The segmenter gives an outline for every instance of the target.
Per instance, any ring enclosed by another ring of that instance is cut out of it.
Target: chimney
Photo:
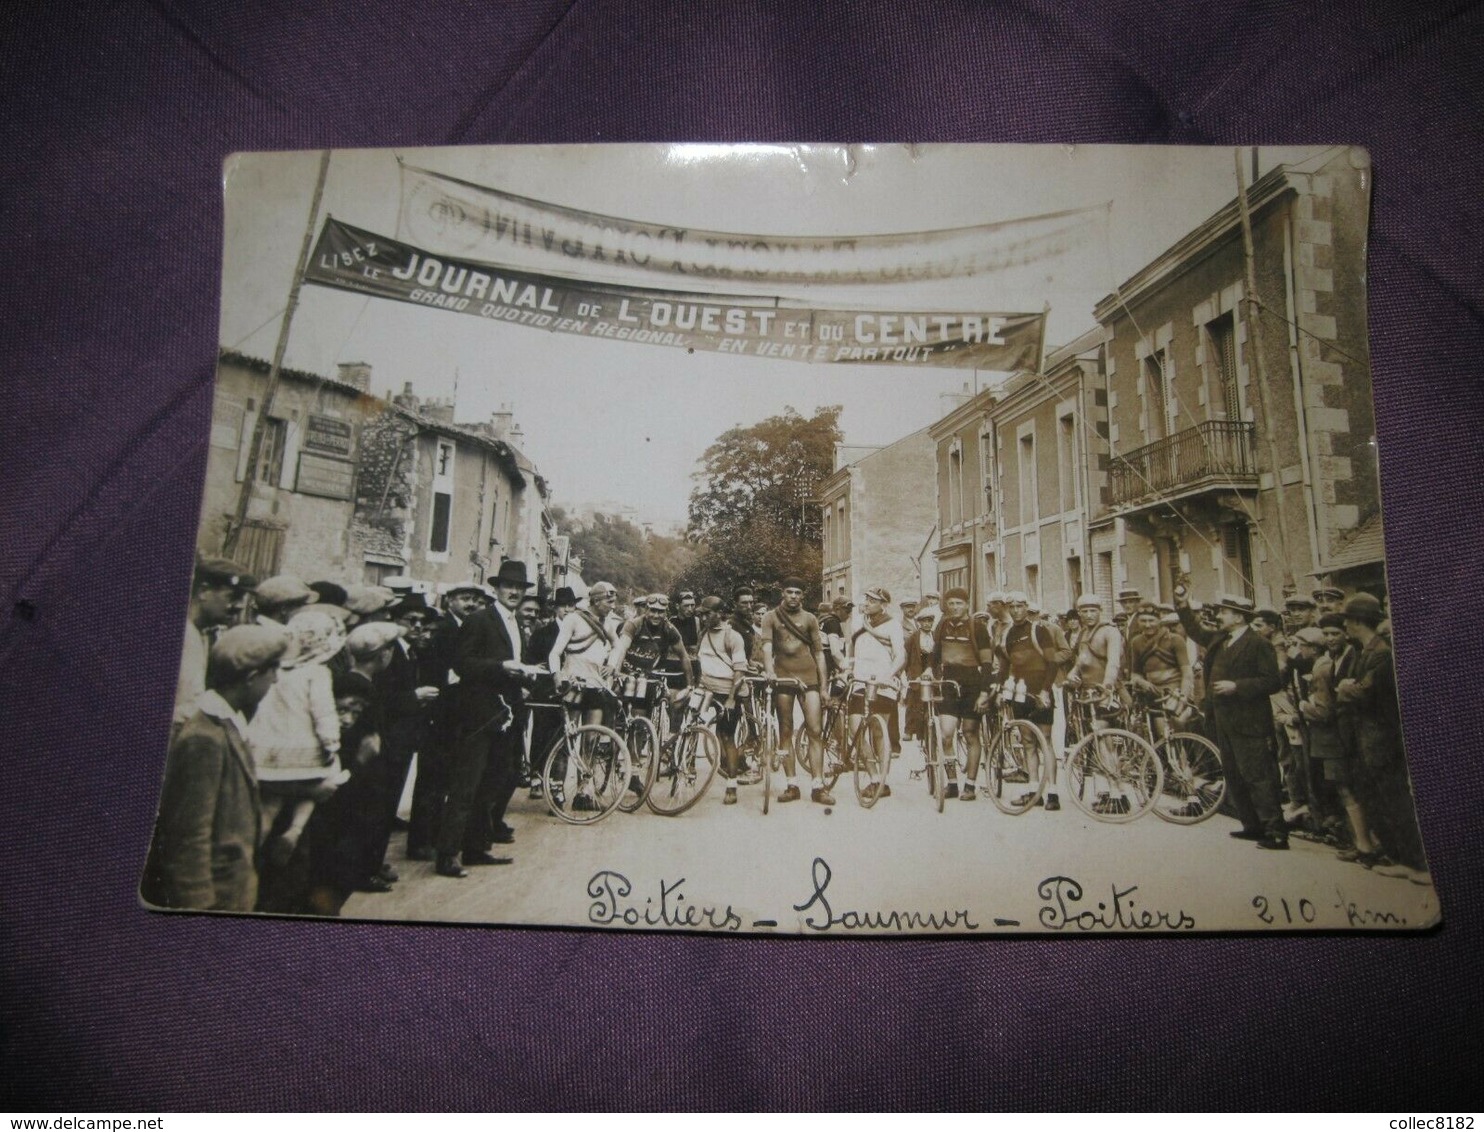
[[[438,423],[449,425],[454,424],[454,404],[452,400],[430,399],[422,404],[421,411],[423,415]]]
[[[514,426],[512,408],[507,404],[502,404],[500,408],[491,414],[490,429],[494,439],[503,441],[507,440]]]
[[[419,400],[413,392],[412,382],[404,382],[403,391],[399,394],[394,395],[391,399],[393,403],[399,407],[416,412],[419,408]]]
[[[363,393],[368,393],[370,388],[372,367],[369,363],[361,362],[352,362],[338,364],[339,380],[344,383],[353,386]]]
[[[510,445],[519,450],[524,442],[524,435],[523,430],[517,422],[511,429],[508,438]]]

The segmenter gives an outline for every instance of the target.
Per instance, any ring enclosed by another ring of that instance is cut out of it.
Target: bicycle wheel
[[[759,756],[762,745],[755,720],[750,711],[744,707],[738,714],[734,736],[739,768],[736,781],[738,786],[750,786],[758,783],[763,778],[763,770]]]
[[[545,761],[542,778],[548,808],[559,819],[572,824],[592,824],[610,815],[623,799],[631,777],[631,767],[625,742],[617,733],[604,726],[588,724],[556,738]]]
[[[762,771],[762,811],[765,816],[769,812],[779,757],[776,721],[770,713],[764,717],[759,739],[759,749],[758,756]]]
[[[644,716],[634,716],[629,719],[627,728],[628,748],[631,764],[632,774],[618,809],[626,813],[633,813],[643,805],[656,773],[659,742],[653,724]]]
[[[1181,731],[1167,736],[1155,748],[1162,765],[1164,784],[1154,809],[1158,817],[1172,823],[1190,825],[1204,821],[1218,810],[1226,794],[1226,785],[1218,748],[1203,736]]]
[[[943,756],[943,746],[941,736],[934,723],[931,728],[926,750],[928,785],[938,812],[943,813],[946,794],[946,777]]]
[[[1045,792],[1052,754],[1040,729],[1027,720],[1009,720],[1000,724],[992,734],[982,761],[983,788],[997,809],[1012,816],[1022,814],[1033,808]]]
[[[682,732],[673,747],[660,758],[655,780],[647,796],[647,803],[654,812],[667,816],[677,816],[690,808],[704,796],[716,773],[719,756],[719,742],[713,731],[698,725],[692,725]]]
[[[1068,791],[1076,805],[1091,817],[1104,822],[1125,823],[1138,819],[1153,807],[1161,792],[1163,779],[1159,758],[1147,742],[1131,732],[1111,728],[1093,732],[1082,739],[1067,756]]]
[[[864,808],[872,808],[880,798],[890,765],[891,755],[886,725],[880,716],[872,715],[863,720],[856,730],[852,744],[854,786],[859,804]]]
[[[840,735],[844,727],[843,713],[826,712],[822,722],[821,759],[822,780],[828,790],[833,790],[845,768],[845,756]],[[808,750],[801,743],[799,750]]]

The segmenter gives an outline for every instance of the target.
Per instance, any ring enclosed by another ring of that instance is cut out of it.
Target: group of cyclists
[[[554,676],[545,693],[565,687],[586,728],[614,724],[637,709],[677,742],[687,725],[705,728],[718,747],[724,806],[737,803],[739,786],[759,778],[759,739],[781,782],[770,803],[787,804],[807,796],[814,805],[835,806],[834,784],[866,752],[871,772],[857,779],[863,806],[892,794],[885,770],[901,753],[903,736],[922,747],[928,785],[941,800],[973,801],[986,785],[1007,812],[1061,808],[1055,769],[1069,737],[1079,741],[1092,731],[1106,731],[1136,704],[1159,705],[1142,750],[1151,751],[1181,721],[1191,719],[1196,651],[1180,629],[1177,613],[1133,600],[1128,626],[1105,620],[1101,599],[1084,594],[1064,626],[1018,592],[990,594],[987,610],[972,613],[968,592],[957,588],[894,607],[886,587],[867,588],[858,614],[847,600],[806,608],[804,580],[786,577],[777,585],[778,604],[764,608],[755,589],[739,588],[729,603],[716,596],[651,594],[636,600],[627,619],[614,612],[615,596],[599,584],[582,609],[570,589],[556,592],[556,639],[534,637],[525,659]],[[1136,808],[1130,808],[1128,755],[1094,751],[1113,786],[1088,795],[1077,779],[1092,814],[1112,820],[1139,816],[1155,804],[1159,791],[1146,782]],[[1222,775],[1215,745],[1196,737],[1204,747],[1199,777],[1168,811],[1176,817],[1204,818],[1220,803]],[[556,724],[534,724],[528,744],[533,794],[542,794],[541,763]],[[659,779],[687,774],[685,763],[668,757],[658,742]],[[635,751],[629,791],[640,794],[648,756]],[[879,718],[882,752],[862,740],[867,717]],[[1078,688],[1078,703],[1096,705],[1079,711],[1063,693]],[[992,768],[982,765],[989,751],[999,760]],[[1000,729],[1011,742],[995,744]]]
[[[1189,825],[1224,809],[1242,823],[1232,836],[1282,850],[1291,831],[1330,843],[1347,860],[1425,883],[1427,875],[1402,754],[1387,622],[1379,599],[1329,588],[1287,598],[1282,614],[1227,597],[1197,613],[1177,586],[1177,609],[1121,590],[1111,620],[1102,598],[1086,593],[1062,616],[1047,615],[1023,592],[993,592],[979,611],[961,587],[894,604],[885,586],[808,609],[803,578],[710,596],[647,594],[623,607],[612,583],[536,594],[519,563],[504,563],[498,586],[456,585],[435,602],[408,581],[390,587],[251,578],[226,559],[199,563],[182,658],[177,717],[151,868],[163,905],[230,906],[334,914],[352,891],[389,892],[397,873],[384,856],[416,755],[406,855],[458,877],[471,865],[510,863],[490,851],[515,839],[504,809],[522,783],[561,820],[586,824],[623,809],[678,815],[698,802],[720,776],[725,807],[755,783],[764,811],[804,800],[831,808],[841,775],[852,774],[859,805],[870,808],[893,793],[888,771],[908,740],[922,755],[910,777],[924,780],[938,806],[986,796],[1006,814],[1058,811],[1065,796],[1098,821],[1127,822],[1147,814]],[[200,768],[244,764],[252,770],[231,800]],[[210,878],[236,875],[230,895]]]

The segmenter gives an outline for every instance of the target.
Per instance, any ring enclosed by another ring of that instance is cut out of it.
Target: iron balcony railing
[[[1203,486],[1254,487],[1258,476],[1253,455],[1254,425],[1244,421],[1208,421],[1130,452],[1112,456],[1109,472],[1110,504],[1115,507],[1136,503]]]

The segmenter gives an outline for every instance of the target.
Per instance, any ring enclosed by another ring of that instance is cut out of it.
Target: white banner
[[[733,285],[876,285],[990,276],[1056,258],[1085,242],[1096,230],[1107,210],[1103,207],[1079,209],[959,228],[871,235],[789,236],[716,232],[609,216],[535,200],[404,164],[400,231],[409,242],[452,256],[507,263],[513,254],[546,262],[547,269],[588,275],[597,272],[666,277],[670,284],[718,281]]]

